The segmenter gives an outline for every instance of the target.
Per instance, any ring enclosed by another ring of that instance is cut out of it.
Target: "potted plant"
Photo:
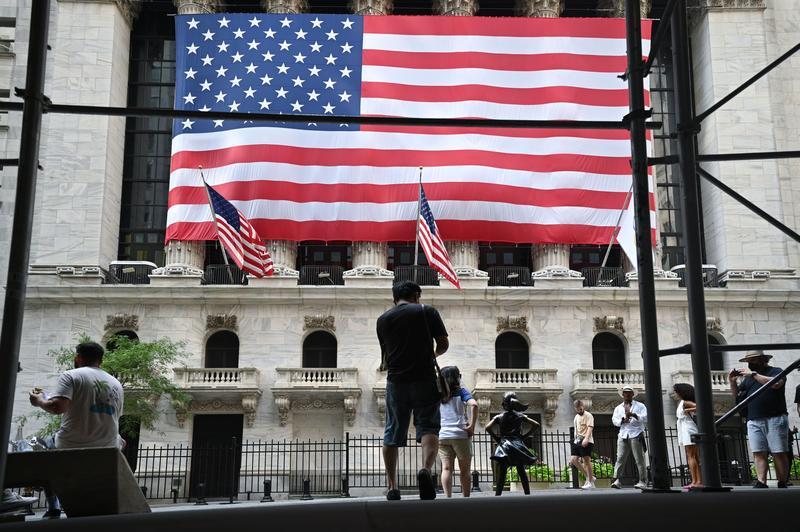
[[[555,481],[555,472],[553,468],[544,463],[538,463],[527,467],[527,473],[530,485],[532,489],[549,489]],[[510,491],[514,492],[518,491],[522,493],[523,489],[516,468],[510,468],[508,472],[507,479],[510,487]]]
[[[593,456],[592,461],[593,474],[595,478],[595,483],[596,487],[610,487],[613,477],[614,464],[609,457],[603,456]],[[561,475],[562,481],[567,482],[571,481],[571,474],[572,468],[569,466],[562,471]],[[579,486],[585,482],[585,476],[579,469]]]

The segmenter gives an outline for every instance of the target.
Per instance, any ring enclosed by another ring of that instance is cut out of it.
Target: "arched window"
[[[139,340],[138,335],[134,331],[126,330],[122,330],[124,331],[115,332],[112,336],[106,343],[106,351],[114,351],[117,347],[117,340],[113,337],[118,336],[124,337],[134,342],[138,342]]]
[[[331,334],[324,331],[317,331],[308,335],[303,343],[302,366],[308,368],[333,368],[337,367],[337,339]]]
[[[237,368],[239,361],[239,341],[237,335],[230,331],[220,331],[211,335],[206,342],[206,348],[205,367],[210,368]]]
[[[495,345],[496,369],[525,369],[529,368],[529,346],[527,340],[519,334],[512,332],[506,332],[501,334],[497,337]]]
[[[722,352],[710,352],[710,371],[720,371],[725,370],[724,357]],[[714,335],[708,334],[708,342],[709,346],[714,345],[724,345],[726,342]]]
[[[601,332],[595,336],[592,343],[593,365],[593,369],[625,369],[625,347],[621,338],[615,334],[610,332]]]

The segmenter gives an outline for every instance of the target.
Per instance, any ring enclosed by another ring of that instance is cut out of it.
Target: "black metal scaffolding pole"
[[[709,350],[706,325],[698,194],[695,149],[695,139],[698,129],[695,124],[692,100],[686,10],[685,0],[679,0],[671,21],[674,84],[675,88],[673,95],[676,112],[680,174],[681,178],[681,196],[683,207],[683,231],[686,267],[685,281],[687,290],[692,366],[697,407],[698,433],[696,440],[700,447],[703,484],[709,489],[721,489],[721,480],[716,442]]]
[[[641,41],[641,20],[639,0],[625,0],[625,6],[630,124],[634,207],[637,248],[639,303],[643,352],[643,362],[647,404],[652,482],[654,491],[670,491],[671,481],[669,471],[661,383],[652,246],[645,120],[647,116],[644,105],[643,68]]]
[[[32,4],[25,90],[17,184],[2,325],[0,336],[0,480],[4,482],[16,384],[25,302],[32,228],[42,114],[50,4],[50,0],[37,0]]]

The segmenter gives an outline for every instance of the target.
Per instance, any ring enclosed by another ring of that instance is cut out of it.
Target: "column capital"
[[[174,3],[177,9],[177,13],[182,15],[185,14],[197,14],[214,13],[220,10],[221,5],[220,0],[174,0]]]
[[[354,14],[361,15],[388,15],[392,13],[393,9],[393,0],[350,0],[350,7]]]
[[[624,5],[624,0],[599,0],[597,9],[599,16],[611,18],[625,18]],[[641,18],[646,18],[650,12],[651,0],[640,0],[640,14]]]
[[[688,8],[711,9],[765,9],[766,5],[765,0],[690,0],[686,3]]]
[[[564,0],[517,0],[516,10],[519,16],[526,17],[553,18],[559,18],[564,9]]]
[[[437,14],[447,16],[473,16],[478,12],[479,6],[478,0],[434,0],[434,10]]]
[[[304,12],[308,10],[308,4],[307,0],[262,0],[262,4],[266,13],[274,13],[281,14],[279,13],[295,14]]]

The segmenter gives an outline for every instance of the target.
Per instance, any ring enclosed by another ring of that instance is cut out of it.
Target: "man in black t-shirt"
[[[786,487],[788,476],[787,444],[788,440],[788,414],[785,397],[785,378],[775,383],[761,395],[747,406],[747,428],[749,445],[753,453],[757,475],[753,488],[767,488],[766,479],[768,468],[768,455],[772,454],[778,479],[778,487]],[[745,398],[753,394],[773,377],[782,372],[781,368],[771,367],[768,363],[772,356],[759,351],[752,351],[739,361],[747,363],[747,369],[733,369],[728,375],[734,397]],[[741,382],[737,383],[737,378],[741,378]]]
[[[396,471],[398,447],[405,447],[410,418],[413,413],[417,439],[422,445],[424,465],[417,475],[421,499],[434,499],[436,494],[431,472],[438,448],[438,435],[440,428],[439,397],[434,366],[434,357],[444,354],[449,346],[446,329],[437,310],[432,307],[419,304],[421,289],[416,283],[405,281],[393,285],[394,306],[377,319],[377,333],[388,371],[385,401],[386,418],[383,451],[388,483],[387,500],[400,500],[400,494],[396,481]]]

